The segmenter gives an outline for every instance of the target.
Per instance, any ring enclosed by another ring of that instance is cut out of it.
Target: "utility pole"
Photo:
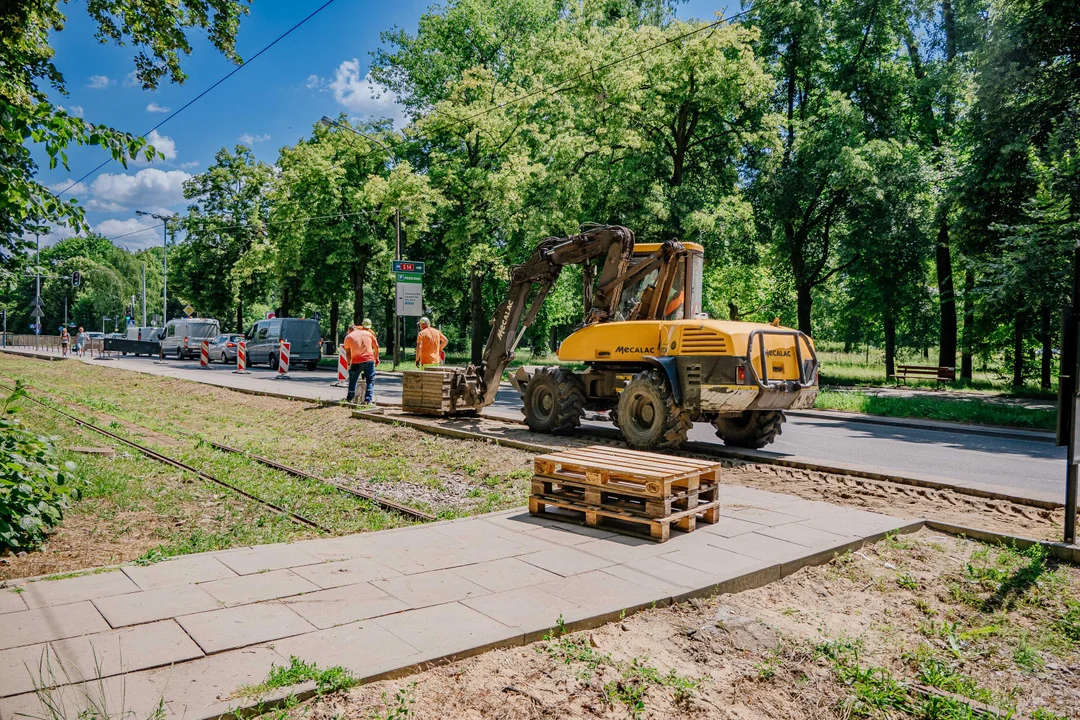
[[[147,322],[146,311],[146,267],[145,263],[142,263],[141,277],[142,283],[142,322],[141,327],[146,327]]]
[[[401,319],[397,313],[397,304],[395,299],[394,329],[393,368],[396,372],[401,354],[400,347],[401,334],[400,331]],[[395,260],[402,260],[401,249],[401,223],[400,210],[395,208]]]
[[[41,304],[40,295],[40,266],[39,262],[40,248],[40,237],[38,233],[35,233],[36,242],[35,265],[36,288],[35,297],[35,311],[40,313]],[[35,335],[40,335],[41,327],[41,316],[39,313],[36,318],[35,329]]]
[[[134,214],[142,216],[148,216],[162,221],[163,233],[163,303],[162,324],[164,325],[167,321],[167,252],[169,229],[169,221],[175,219],[176,215],[166,216],[140,210],[136,210]]]

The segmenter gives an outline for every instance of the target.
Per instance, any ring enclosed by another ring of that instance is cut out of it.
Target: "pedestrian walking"
[[[69,346],[71,337],[66,327],[61,329],[60,339],[61,349],[63,357],[67,357],[69,353]]]
[[[375,371],[375,347],[373,343],[373,333],[361,327],[352,329],[346,337],[343,344],[349,369],[348,374],[348,385],[346,402],[353,402],[356,395],[356,388],[359,377],[363,374],[365,383],[364,403],[370,404],[373,400],[373,390]]]
[[[448,342],[447,338],[437,329],[431,326],[430,320],[426,317],[421,317],[419,321],[420,329],[417,337],[415,363],[417,367],[441,364],[443,350]]]
[[[83,327],[79,327],[76,339],[76,353],[81,357],[85,354],[86,348],[89,341],[89,337]]]

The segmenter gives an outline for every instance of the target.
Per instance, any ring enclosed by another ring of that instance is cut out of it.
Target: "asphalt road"
[[[789,416],[780,438],[764,449],[772,455],[831,464],[859,465],[881,471],[928,476],[1050,493],[1064,497],[1065,451],[1049,442],[876,424],[847,419]],[[198,369],[197,363],[172,361],[160,365],[147,358],[126,358],[92,363],[220,384],[283,392],[323,399],[344,399],[345,389],[332,386],[336,373],[323,370],[293,372],[288,380],[276,380],[265,367],[252,368],[251,375],[238,375],[219,365],[213,370]],[[513,389],[503,385],[490,412],[520,420],[520,400]],[[376,379],[376,398],[381,401],[401,402],[401,377],[384,374]],[[709,424],[697,423],[689,434],[692,441],[719,442]],[[585,424],[612,427],[607,423],[589,422]]]

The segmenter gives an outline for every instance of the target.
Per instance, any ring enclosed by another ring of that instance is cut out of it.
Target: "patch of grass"
[[[941,395],[926,397],[902,397],[875,395],[853,391],[820,390],[815,404],[816,408],[900,418],[922,418],[941,421],[1047,430],[1055,429],[1056,410],[1024,407],[975,398],[951,398]]]
[[[67,579],[92,575],[96,575],[101,574],[119,571],[120,569],[116,567],[104,567],[92,569],[54,574],[39,578],[33,582],[43,582]]]
[[[381,716],[383,720],[408,720],[415,716],[412,707],[415,702],[414,692],[416,685],[415,681],[406,686],[398,689],[395,694],[392,706],[387,700],[386,696],[383,697],[384,705],[389,705],[387,713]]]
[[[897,575],[896,582],[899,587],[912,591],[917,591],[919,588],[919,581],[909,572],[905,572]]]
[[[237,690],[240,695],[255,696],[262,695],[271,690],[293,686],[304,682],[315,681],[318,695],[342,691],[358,685],[360,681],[341,665],[326,669],[321,669],[314,663],[309,663],[291,655],[288,666],[273,665],[263,683],[251,686],[245,686]]]

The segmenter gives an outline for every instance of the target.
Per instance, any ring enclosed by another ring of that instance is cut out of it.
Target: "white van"
[[[201,344],[203,340],[211,341],[220,334],[220,327],[217,320],[204,318],[182,318],[169,321],[160,336],[161,340],[161,350],[164,355],[174,355],[178,359],[195,358],[199,357]]]

